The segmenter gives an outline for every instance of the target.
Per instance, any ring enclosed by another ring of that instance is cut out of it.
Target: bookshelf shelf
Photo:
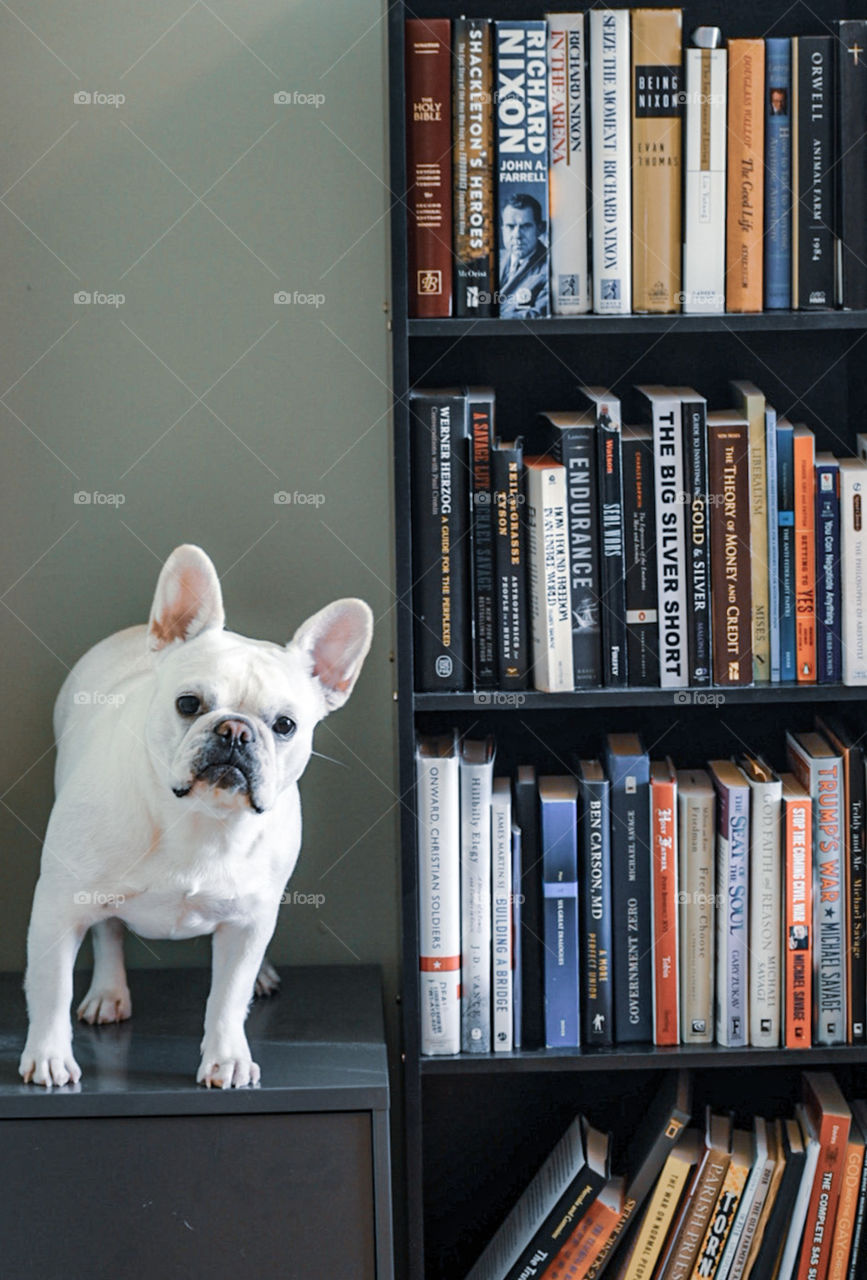
[[[425,1076],[495,1075],[520,1072],[582,1072],[639,1071],[688,1068],[701,1070],[772,1068],[783,1066],[815,1069],[823,1066],[863,1064],[865,1056],[863,1048],[855,1046],[819,1047],[771,1050],[754,1048],[726,1049],[715,1045],[662,1048],[637,1045],[608,1050],[586,1049],[578,1053],[558,1049],[483,1055],[465,1054],[421,1059],[421,1073]]]
[[[867,312],[839,310],[823,312],[797,312],[787,311],[741,314],[703,315],[642,315],[602,316],[590,314],[580,317],[531,320],[468,319],[412,320],[408,322],[409,336],[418,338],[515,337],[562,335],[585,336],[631,333],[658,334],[771,332],[858,331],[867,329]]]
[[[741,705],[829,703],[864,700],[864,688],[833,685],[769,685],[740,688],[708,688],[673,690],[650,688],[596,688],[560,694],[543,693],[530,690],[517,693],[487,692],[415,693],[413,699],[416,711],[508,711],[514,713],[526,713],[536,710],[588,710],[593,708],[643,706],[687,708]]]

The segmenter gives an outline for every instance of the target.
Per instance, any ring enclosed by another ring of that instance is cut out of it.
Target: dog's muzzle
[[[241,717],[223,719],[213,729],[208,739],[194,759],[192,767],[192,780],[189,786],[173,788],[174,794],[180,798],[188,795],[195,781],[200,781],[219,790],[246,794],[255,812],[263,811],[256,798],[260,776],[260,768],[256,752],[257,736],[255,725]]]

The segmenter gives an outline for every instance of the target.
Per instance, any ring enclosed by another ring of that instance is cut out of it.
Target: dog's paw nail
[[[78,1007],[77,1012],[78,1019],[90,1025],[107,1025],[128,1019],[131,1015],[131,1000],[129,990],[125,988],[112,988],[96,989],[92,988]]]

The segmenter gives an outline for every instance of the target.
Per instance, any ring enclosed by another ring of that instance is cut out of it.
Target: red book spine
[[[680,1040],[679,1009],[677,868],[677,786],[666,765],[654,764],[651,776],[651,808],[654,1008],[654,1043],[658,1045],[678,1045]]]
[[[451,37],[449,19],[408,19],[405,32],[407,123],[407,157],[408,283],[410,315],[421,318],[448,318],[452,308],[452,178]]]
[[[819,1157],[813,1183],[800,1254],[797,1280],[825,1280],[827,1273],[834,1233],[833,1229],[842,1182],[851,1118],[833,1111],[821,1110],[813,1104],[809,1104],[820,1145]]]

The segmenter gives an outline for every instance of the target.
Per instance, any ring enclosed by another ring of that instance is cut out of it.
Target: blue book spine
[[[544,20],[496,21],[496,74],[497,198],[499,253],[499,314],[502,319],[550,317],[549,258],[547,24]]]
[[[581,899],[581,948],[583,1043],[596,1046],[612,1046],[614,1041],[612,962],[612,926],[609,783],[597,761],[582,761],[579,765],[581,801],[580,864],[583,889]]]
[[[765,102],[765,182],[764,251],[765,309],[791,309],[792,235],[791,41],[787,38],[769,38],[765,40],[766,51]]]
[[[618,752],[609,741],[606,745],[604,764],[610,787],[611,865],[615,1043],[651,1043],[653,1036],[652,907],[651,880],[650,779],[648,754]]]
[[[770,664],[770,679],[774,684],[781,681],[779,547],[776,412],[771,406],[765,407],[768,540],[768,560]]]
[[[570,797],[564,798],[566,779],[557,779],[557,797],[545,795],[544,780],[540,780],[540,793],[544,911],[545,1030],[547,1047],[576,1047],[580,1045],[580,1010],[578,932],[577,789],[574,785]]]
[[[522,834],[520,828],[512,825],[512,856],[513,860],[512,877],[513,981],[513,1045],[516,1050],[522,1048],[522,1021],[523,1013],[522,990],[522,919],[521,907],[523,898],[521,890],[522,884]]]
[[[823,684],[840,683],[842,679],[840,533],[839,465],[834,459],[823,460],[816,464],[816,550],[817,682]]]
[[[795,682],[797,678],[796,647],[795,574],[794,499],[794,461],[793,428],[789,422],[777,425],[777,462],[779,547],[781,682]]]

